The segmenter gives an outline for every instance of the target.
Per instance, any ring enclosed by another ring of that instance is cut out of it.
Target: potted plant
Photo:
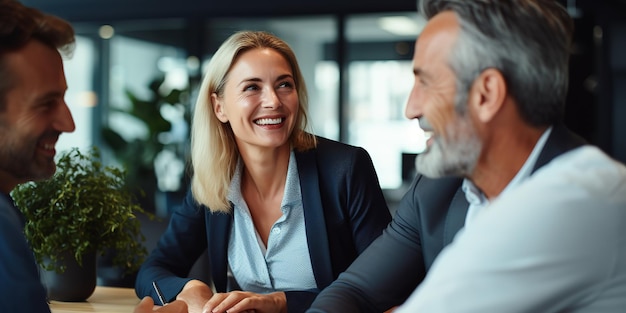
[[[115,167],[102,165],[98,148],[94,147],[83,154],[77,147],[61,154],[57,162],[57,171],[49,180],[25,183],[14,189],[12,196],[17,206],[25,216],[25,235],[33,250],[36,260],[45,272],[42,279],[48,289],[48,296],[51,300],[68,301],[84,301],[92,294],[96,284],[96,255],[101,255],[108,250],[115,251],[113,263],[129,272],[136,271],[148,253],[142,243],[146,238],[142,235],[137,214],[145,214],[152,218],[151,214],[146,212],[137,203],[133,193],[127,189],[125,182],[125,171]],[[79,281],[67,283],[63,281],[74,274],[70,269],[85,269],[89,274],[78,274]],[[71,289],[64,291],[64,285]]]

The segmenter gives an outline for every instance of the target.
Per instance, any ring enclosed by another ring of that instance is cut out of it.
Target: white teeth
[[[434,134],[434,132],[432,131],[424,131],[424,136],[426,139],[431,138]]]
[[[54,144],[44,144],[44,149],[50,150],[54,149]]]
[[[282,118],[264,118],[257,120],[254,122],[258,125],[271,125],[278,124],[282,122]]]

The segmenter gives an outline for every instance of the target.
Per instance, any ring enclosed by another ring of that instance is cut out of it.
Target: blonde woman
[[[364,149],[315,136],[307,131],[307,92],[294,52],[283,40],[265,32],[242,31],[234,34],[221,45],[210,62],[200,90],[192,124],[191,155],[193,171],[191,189],[182,207],[173,214],[168,228],[138,274],[136,290],[140,297],[149,296],[158,299],[151,283],[156,280],[166,301],[181,300],[187,303],[190,312],[304,312],[319,292],[328,285],[382,232],[391,218],[369,155]],[[193,263],[208,248],[211,281],[207,283],[186,277]]]

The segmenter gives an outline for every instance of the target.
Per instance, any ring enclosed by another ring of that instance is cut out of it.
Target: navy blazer
[[[303,203],[307,240],[313,272],[318,288],[313,290],[286,291],[288,312],[302,312],[308,308],[321,289],[329,285],[380,234],[390,221],[391,217],[369,154],[361,148],[318,137],[317,148],[302,152],[295,152]],[[204,206],[198,205],[189,191],[182,206],[172,214],[168,227],[157,245],[139,271],[136,282],[136,293],[140,298],[149,295],[158,300],[150,282],[157,280],[167,300],[173,300],[188,280],[187,275],[197,258],[207,249],[212,282],[218,292],[227,292],[227,250],[233,214],[211,212]]]
[[[432,179],[418,175],[398,206],[392,222],[379,238],[375,240],[339,278],[319,295],[308,312],[381,312],[403,303],[421,282],[437,256],[446,245],[450,244],[458,231],[463,227],[469,205],[461,188],[463,179],[455,177]],[[572,133],[563,126],[554,126],[533,168],[533,172],[549,162],[558,155],[585,144],[584,140]]]
[[[14,207],[12,199],[7,195],[0,192],[0,312],[49,313],[50,311],[47,301],[45,289],[40,280],[38,271],[39,267],[36,262],[32,251],[29,246],[23,233],[24,225],[23,215]]]

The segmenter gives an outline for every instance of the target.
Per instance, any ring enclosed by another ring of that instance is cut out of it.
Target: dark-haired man
[[[0,256],[0,312],[50,312],[46,299],[45,290],[39,279],[37,265],[23,234],[23,217],[13,204],[9,194],[16,185],[28,181],[48,178],[55,173],[55,145],[61,133],[74,131],[75,127],[70,111],[64,100],[64,96],[67,89],[61,52],[70,52],[74,44],[74,32],[70,24],[59,18],[45,14],[35,9],[27,7],[14,0],[0,0]]]

